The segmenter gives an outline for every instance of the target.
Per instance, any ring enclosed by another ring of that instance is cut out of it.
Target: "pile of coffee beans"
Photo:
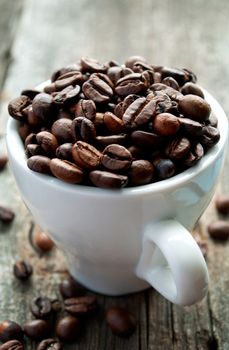
[[[24,90],[21,95],[10,102],[8,108],[9,114],[19,122],[19,132],[24,142],[29,168],[34,171],[54,176],[69,183],[106,188],[119,188],[143,185],[169,178],[196,164],[212,146],[216,144],[220,137],[215,116],[211,112],[210,105],[205,101],[203,92],[196,84],[196,76],[187,69],[176,69],[149,64],[144,57],[135,56],[129,57],[123,65],[113,61],[103,64],[91,58],[81,58],[80,62],[64,67],[53,73],[50,83],[45,86],[43,92],[32,90]]]

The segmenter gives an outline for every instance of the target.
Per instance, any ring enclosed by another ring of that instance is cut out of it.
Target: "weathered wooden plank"
[[[229,113],[229,103],[227,98],[229,69],[227,61],[228,53],[227,43],[229,3],[225,0],[217,3],[213,0],[207,2],[203,0],[188,2],[179,0],[158,2],[147,0],[140,2],[136,0],[116,1],[108,2],[104,0],[93,1],[85,0],[74,1],[66,0],[27,0],[19,31],[14,44],[12,54],[14,60],[10,67],[4,91],[7,100],[15,96],[25,87],[33,86],[48,77],[53,69],[75,60],[82,55],[90,55],[103,60],[115,58],[121,61],[131,54],[143,54],[156,64],[191,67],[197,74],[201,83],[214,94]],[[228,292],[228,263],[226,262],[228,254],[228,245],[220,245],[210,242],[208,262],[212,282],[209,297],[196,306],[185,308],[173,306],[152,290],[122,298],[111,298],[100,296],[101,311],[98,318],[91,319],[82,336],[77,344],[66,346],[65,349],[107,349],[112,350],[133,349],[229,349],[228,331],[229,317],[227,306],[229,299]],[[60,252],[56,251],[49,257],[39,258],[28,243],[28,234],[30,230],[32,219],[21,202],[13,180],[8,170],[0,175],[1,195],[7,203],[12,205],[17,212],[16,221],[0,237],[0,261],[2,268],[0,274],[0,295],[4,295],[0,303],[1,317],[13,318],[21,323],[29,317],[28,301],[32,296],[40,291],[52,297],[57,294],[57,284],[64,274],[65,266]],[[127,340],[114,337],[106,326],[104,320],[104,310],[110,305],[124,305],[134,312],[139,321],[138,328],[135,334]],[[11,272],[13,261],[18,257],[28,257],[35,267],[35,273],[31,285],[22,285],[14,280]],[[203,231],[213,211],[212,206],[203,219]],[[226,180],[227,169],[223,178],[223,189],[228,191],[228,184]],[[7,116],[5,111],[0,126],[5,127]],[[227,158],[226,169],[229,167]]]

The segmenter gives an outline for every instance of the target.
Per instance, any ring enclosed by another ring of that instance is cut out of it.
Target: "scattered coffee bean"
[[[135,318],[132,313],[131,313],[127,310],[123,308],[117,307],[110,307],[106,312],[106,321],[111,329],[113,333],[119,336],[123,336],[123,337],[131,335],[134,331],[136,327],[136,322]]]
[[[202,98],[198,96],[192,95],[185,95],[179,102],[179,109],[182,114],[187,118],[192,119],[199,122],[203,122],[207,120],[209,118],[211,110],[210,105]]]
[[[80,329],[80,324],[79,320],[75,317],[71,316],[67,316],[59,320],[56,326],[56,334],[59,339],[65,342],[71,342],[77,339]]]
[[[47,156],[36,155],[31,157],[30,157],[27,162],[28,167],[32,170],[36,172],[42,173],[45,174],[51,174],[50,165],[50,158],[46,157]]]
[[[10,340],[17,340],[22,341],[23,339],[23,331],[19,324],[18,324],[15,322],[8,320],[4,320],[4,321],[0,323],[0,341],[2,342],[6,342]]]
[[[6,155],[2,154],[1,156],[0,154],[0,171],[4,169],[8,161],[8,157]]]
[[[28,262],[24,261],[21,260],[16,262],[13,267],[15,277],[16,277],[21,280],[26,280],[31,276],[33,272],[33,268],[32,267]]]
[[[23,345],[20,341],[16,340],[11,340],[4,343],[5,344],[0,345],[0,350],[24,350],[24,346]]]
[[[225,221],[221,220],[218,220],[208,225],[208,232],[211,237],[216,240],[223,241],[227,240],[229,237],[229,223]]]
[[[75,164],[66,160],[62,160],[57,158],[53,158],[50,162],[50,169],[53,175],[59,179],[66,182],[74,184],[79,183],[82,181],[83,177],[83,172],[81,168],[80,168]]]
[[[221,194],[216,197],[215,204],[217,211],[221,214],[225,215],[229,214],[229,196],[227,195],[225,195]]]
[[[41,340],[47,338],[50,334],[50,324],[46,321],[42,319],[35,319],[37,320],[32,320],[25,323],[23,328],[25,335],[31,339],[36,340]]]
[[[47,252],[51,250],[53,248],[54,244],[53,240],[44,232],[40,231],[38,232],[37,232],[34,238],[34,242],[37,247],[43,252]]]
[[[3,224],[8,224],[12,222],[15,216],[15,214],[10,208],[0,205],[0,222],[5,223]]]
[[[65,304],[65,311],[66,311],[71,314],[76,316],[80,315],[84,315],[96,310],[96,309],[98,305],[96,296],[88,295],[90,296],[84,296],[72,298],[65,299],[64,306]]]
[[[42,340],[38,345],[36,349],[37,350],[62,350],[63,348],[62,344],[57,341],[57,340],[50,338],[48,339]]]
[[[37,318],[43,319],[47,318],[51,315],[52,309],[51,301],[46,297],[37,297],[32,300],[30,305],[30,309],[33,315]]]
[[[75,280],[70,276],[62,281],[60,284],[59,289],[61,294],[63,298],[71,298],[81,296],[85,294],[86,290],[80,283]]]

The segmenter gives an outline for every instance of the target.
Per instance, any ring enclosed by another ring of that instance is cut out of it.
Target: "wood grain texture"
[[[19,93],[24,87],[31,87],[48,78],[53,70],[67,63],[78,60],[82,55],[89,55],[105,61],[113,58],[122,61],[131,54],[139,54],[147,57],[151,62],[170,66],[191,68],[197,74],[200,83],[214,94],[229,114],[229,71],[228,60],[229,2],[223,0],[219,2],[202,0],[185,1],[179,0],[150,1],[124,0],[109,1],[103,0],[92,1],[88,0],[26,0],[18,30],[15,36],[12,50],[5,44],[7,55],[13,58],[8,70],[3,92],[2,114],[0,120],[0,130],[4,131],[8,116],[6,110],[8,101]],[[138,350],[158,350],[162,349],[189,350],[201,349],[229,350],[229,296],[228,289],[229,283],[228,264],[229,244],[217,244],[209,240],[208,264],[211,278],[210,292],[207,298],[197,305],[184,308],[172,305],[153,290],[125,297],[113,298],[99,296],[101,309],[97,317],[90,319],[77,344],[65,346],[65,350]],[[8,167],[4,172],[0,173],[0,200],[14,209],[17,214],[15,221],[8,227],[1,226],[0,243],[0,309],[1,319],[8,318],[22,323],[31,317],[29,311],[29,299],[40,293],[53,297],[58,296],[58,284],[65,274],[66,267],[61,253],[57,249],[47,256],[39,257],[29,244],[28,236],[34,222],[22,202]],[[104,310],[111,305],[122,305],[132,310],[138,320],[137,331],[128,339],[121,339],[111,334],[104,321]],[[12,277],[12,264],[18,257],[27,258],[34,265],[34,275],[31,282],[22,285]],[[201,221],[201,235],[206,235],[206,224],[217,216],[212,202]],[[219,190],[229,193],[228,175],[229,159],[227,155],[225,170],[222,175]],[[8,22],[2,19],[2,12],[0,24],[7,31]],[[28,344],[27,349],[35,349],[34,344]],[[2,77],[8,64],[2,66]],[[2,0],[0,7],[10,1]]]

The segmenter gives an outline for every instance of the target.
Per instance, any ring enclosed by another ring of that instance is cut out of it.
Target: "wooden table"
[[[152,63],[191,68],[199,78],[199,83],[209,90],[229,113],[229,42],[228,38],[229,26],[229,2],[225,0],[218,1],[196,0],[191,1],[171,0],[158,1],[154,0],[118,0],[114,1],[98,0],[0,0],[0,85],[2,89],[1,95],[0,142],[3,149],[5,129],[7,118],[7,104],[10,99],[18,95],[23,88],[34,86],[48,77],[55,68],[76,60],[83,55],[95,57],[103,61],[113,58],[121,61],[133,54],[140,54],[147,57]],[[170,304],[153,289],[126,297],[112,298],[100,296],[101,311],[98,316],[89,321],[85,330],[77,343],[63,348],[68,349],[112,350],[131,349],[153,350],[218,349],[229,350],[229,244],[217,244],[209,240],[208,264],[211,281],[209,295],[197,305],[183,308]],[[29,300],[40,293],[52,297],[58,296],[58,283],[66,275],[66,268],[61,252],[56,249],[49,255],[39,256],[31,246],[29,238],[34,226],[32,218],[22,202],[9,168],[0,173],[0,202],[13,208],[16,213],[16,220],[9,226],[0,226],[0,318],[16,320],[21,324],[30,317]],[[110,305],[122,305],[132,310],[138,320],[137,331],[128,339],[121,339],[111,334],[104,321],[104,310]],[[30,282],[23,284],[15,280],[12,273],[12,265],[17,258],[26,258],[34,265],[34,275]],[[211,204],[201,220],[199,228],[201,234],[206,235],[206,223],[216,217],[215,207]],[[228,158],[221,179],[219,189],[229,194],[229,183],[227,178]],[[27,349],[36,349],[33,344],[28,343]]]

